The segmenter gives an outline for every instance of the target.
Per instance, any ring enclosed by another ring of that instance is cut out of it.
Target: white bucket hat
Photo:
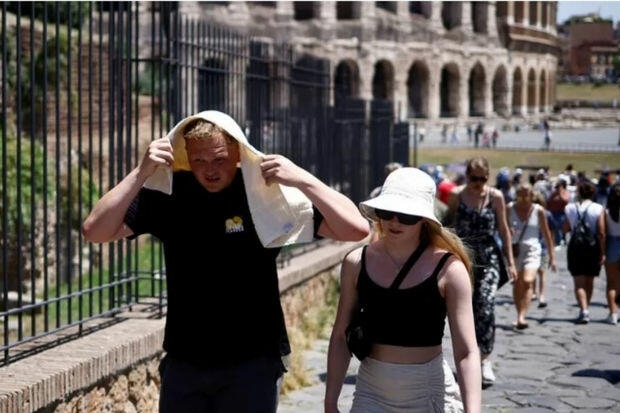
[[[187,117],[176,124],[167,136],[173,148],[174,162],[172,168],[159,168],[146,180],[144,187],[170,194],[172,193],[172,181],[173,171],[191,170],[188,159],[183,134],[186,124],[195,119],[203,119],[218,126],[239,142],[241,167],[249,206],[257,234],[264,247],[278,247],[295,243],[310,242],[313,238],[313,210],[311,202],[299,189],[278,184],[267,185],[262,175],[260,164],[264,155],[250,144],[241,128],[233,118],[223,112],[208,110]]]
[[[377,197],[361,202],[359,206],[362,213],[368,218],[374,221],[380,220],[375,213],[375,209],[379,209],[410,215],[420,216],[441,227],[440,221],[436,217],[434,213],[434,207],[436,188],[435,182],[428,174],[417,168],[409,167],[404,167],[396,170],[389,174],[384,183],[380,193]]]

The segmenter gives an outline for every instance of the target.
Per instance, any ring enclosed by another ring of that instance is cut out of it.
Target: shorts
[[[606,235],[606,258],[605,262],[608,264],[618,262],[620,262],[620,236],[614,236]]]
[[[520,243],[520,248],[519,255],[515,261],[516,268],[519,270],[528,269],[536,269],[540,268],[541,264],[541,248],[539,244],[538,246],[524,243]]]
[[[428,362],[421,364],[400,364],[384,362],[367,357],[362,361],[358,373],[351,413],[372,413],[401,412],[416,413],[439,412],[454,413],[463,411],[463,406],[458,385],[448,364],[441,354]]]
[[[567,254],[568,268],[571,276],[589,276],[594,277],[599,276],[601,268],[600,261],[600,255],[595,255],[592,253],[585,253],[583,254]]]

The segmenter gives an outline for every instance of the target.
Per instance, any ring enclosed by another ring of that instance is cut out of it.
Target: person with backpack
[[[573,278],[575,297],[580,308],[580,312],[576,320],[576,324],[586,324],[590,321],[589,312],[589,306],[592,296],[594,278],[599,275],[601,267],[605,260],[604,241],[605,233],[604,228],[599,219],[604,210],[603,206],[593,201],[596,194],[596,187],[591,181],[583,181],[577,186],[578,198],[574,203],[569,203],[565,208],[566,219],[563,225],[563,231],[570,234],[567,250],[568,269]]]

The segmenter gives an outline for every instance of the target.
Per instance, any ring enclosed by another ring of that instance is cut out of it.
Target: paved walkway
[[[511,286],[506,284],[497,294],[496,343],[493,357],[497,380],[495,385],[483,390],[483,412],[620,412],[620,325],[614,326],[604,323],[608,313],[606,306],[604,269],[595,281],[595,288],[590,309],[591,321],[587,326],[573,324],[578,311],[573,294],[573,282],[567,271],[564,250],[558,252],[558,273],[549,272],[547,278],[547,308],[539,309],[534,301],[528,317],[530,326],[527,330],[517,331],[511,327],[515,317]],[[305,355],[310,374],[314,377],[315,384],[287,395],[281,399],[277,413],[309,413],[322,412],[326,364],[327,340],[319,340]],[[350,410],[357,368],[357,360],[353,359],[340,399],[340,406],[343,413]],[[444,341],[444,352],[449,363],[453,365],[451,348],[447,337]]]

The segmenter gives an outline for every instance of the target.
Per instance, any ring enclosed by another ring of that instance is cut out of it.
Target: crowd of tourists
[[[572,164],[568,164],[564,170],[554,176],[547,169],[541,168],[526,177],[521,169],[517,168],[511,174],[509,168],[502,168],[496,178],[495,186],[501,190],[508,204],[519,205],[519,191],[525,187],[532,188],[529,192],[530,198],[538,200],[538,204],[546,210],[547,222],[541,222],[539,236],[543,254],[550,254],[553,248],[567,247],[568,268],[574,280],[574,292],[580,311],[576,319],[577,324],[585,324],[589,322],[589,305],[591,300],[594,279],[600,274],[602,267],[605,267],[607,299],[609,314],[607,320],[609,324],[616,325],[618,321],[617,310],[617,291],[620,286],[620,256],[618,208],[620,185],[620,175],[606,169],[600,170],[594,178],[585,173],[575,171]],[[513,216],[513,229],[517,234],[523,221]],[[584,227],[588,232],[589,243],[581,245],[582,240],[581,231]],[[545,240],[544,226],[547,226],[552,234],[551,240]],[[528,221],[530,227],[536,227],[535,219]],[[544,290],[537,295],[543,304]],[[532,231],[530,238],[536,237],[536,231]]]
[[[364,241],[364,246],[350,252],[342,262],[339,305],[329,344],[325,404],[325,412],[338,412],[338,400],[352,354],[361,360],[351,412],[420,411],[481,412],[481,388],[496,381],[491,360],[495,337],[495,292],[511,280],[516,310],[515,329],[528,329],[526,316],[537,284],[539,305],[544,305],[544,270],[556,268],[555,247],[565,244],[580,311],[576,323],[588,323],[593,281],[605,264],[610,324],[617,324],[616,294],[620,276],[620,183],[604,171],[595,184],[583,174],[573,174],[571,167],[552,180],[544,168],[525,181],[522,171],[501,169],[496,185],[489,184],[490,166],[483,156],[469,160],[463,173],[450,180],[442,170],[388,165],[385,181],[368,199],[358,205],[282,155],[264,154],[252,146],[235,120],[220,111],[204,111],[183,119],[165,137],[150,143],[140,164],[97,202],[83,224],[83,234],[90,242],[108,242],[152,233],[163,242],[167,271],[168,309],[163,347],[166,355],[160,362],[160,412],[199,411],[275,412],[286,358],[291,351],[279,294],[276,258],[282,247],[324,237],[342,241]],[[442,347],[446,320],[449,326],[456,372],[454,376],[444,357]],[[190,325],[199,314],[212,339],[195,341]],[[188,227],[199,237],[187,237]]]

